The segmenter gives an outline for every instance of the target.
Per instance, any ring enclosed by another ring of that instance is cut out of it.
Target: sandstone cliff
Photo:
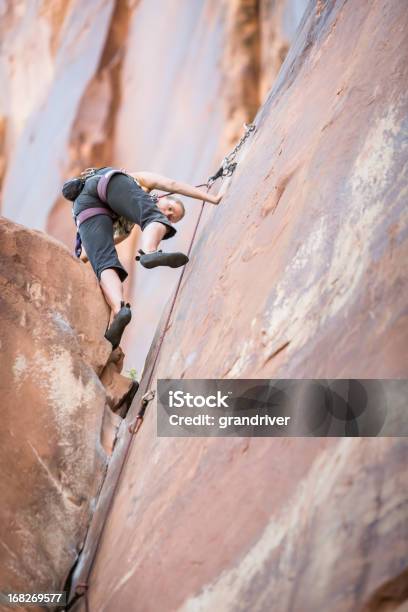
[[[403,439],[157,439],[154,400],[148,404],[144,421],[133,440],[128,430],[142,407],[142,397],[157,378],[258,377],[406,377],[407,317],[405,303],[407,245],[406,184],[407,39],[408,9],[406,3],[378,0],[369,3],[340,1],[311,3],[301,28],[267,100],[256,118],[257,132],[247,146],[223,202],[216,210],[208,206],[169,322],[165,313],[149,355],[139,392],[122,427],[85,548],[73,581],[87,582],[87,601],[91,610],[217,610],[366,611],[405,610],[407,599],[407,442]],[[81,599],[75,610],[86,609]]]
[[[36,229],[44,229],[71,247],[74,231],[69,204],[60,198],[59,189],[64,179],[88,166],[116,165],[133,170],[152,170],[197,184],[206,180],[241,131],[243,122],[253,118],[280,66],[306,4],[306,0],[204,0],[199,2],[151,0],[86,0],[46,0],[40,3],[26,0],[18,3],[10,2],[0,17],[0,71],[6,86],[0,102],[0,187],[3,179],[2,213],[14,220]],[[127,368],[135,368],[140,373],[163,308],[177,279],[177,273],[156,271],[154,275],[135,269],[134,257],[139,236],[136,228],[131,238],[120,246],[121,259],[131,274],[126,286],[128,297],[136,309],[126,339]],[[171,247],[178,249],[186,248],[197,216],[198,204],[189,200],[187,214]]]
[[[92,273],[72,256],[64,246],[40,232],[30,230],[1,218],[0,223],[0,385],[2,412],[0,456],[1,492],[0,525],[0,591],[11,589],[18,592],[51,591],[61,589],[82,545],[105,471],[120,416],[112,413],[131,388],[133,382],[120,375],[120,351],[111,354],[111,346],[103,337],[108,318],[108,309]]]
[[[7,468],[11,455],[30,483],[30,500],[14,487],[5,488],[7,520],[14,512],[21,526],[13,535],[3,527],[6,579],[14,587],[47,584],[33,558],[36,548],[52,585],[61,585],[77,556],[90,520],[85,546],[72,575],[72,593],[86,593],[75,605],[75,611],[182,610],[249,610],[403,612],[407,601],[407,445],[404,439],[157,439],[154,400],[148,403],[143,423],[135,420],[157,377],[406,377],[407,324],[405,302],[407,242],[406,187],[407,4],[402,1],[319,0],[310,4],[282,69],[256,119],[257,131],[247,144],[221,206],[206,208],[170,321],[165,311],[150,351],[140,389],[124,421],[106,410],[113,434],[102,438],[108,451],[119,423],[118,437],[98,501],[94,502],[106,460],[100,445],[102,416],[107,404],[115,409],[126,391],[116,380],[123,356],[114,354],[102,373],[109,352],[101,339],[107,314],[91,273],[50,240],[31,257],[38,236],[7,225],[5,290],[5,388],[19,394],[17,413],[14,394],[5,402],[10,419],[2,464]],[[47,69],[29,81],[35,95],[14,122],[12,110],[3,113],[7,161],[3,206],[16,218],[20,213],[63,238],[69,212],[56,202],[58,182],[78,164],[106,163],[106,155],[122,166],[146,165],[194,182],[209,173],[264,97],[291,38],[282,34],[283,16],[303,2],[112,2],[107,2],[42,4],[36,43]],[[133,285],[141,317],[136,320],[137,350],[146,346],[162,305],[152,297],[154,287],[169,288],[179,274],[139,277]],[[17,52],[30,29],[31,10],[22,15],[13,8],[4,13],[6,30],[18,24],[22,34],[8,41],[17,58],[8,64],[17,101],[27,80]],[[74,324],[85,290],[95,302],[94,315]],[[185,224],[178,246],[187,243],[196,216]],[[142,70],[141,48],[148,50],[150,73]],[[73,383],[61,389],[61,365]],[[59,417],[76,416],[64,425],[62,439]],[[28,434],[21,428],[33,417]],[[77,302],[72,286],[81,287]],[[17,236],[25,237],[16,253]],[[56,132],[54,148],[46,146]],[[128,431],[137,421],[136,436]],[[84,71],[77,69],[84,54]]]

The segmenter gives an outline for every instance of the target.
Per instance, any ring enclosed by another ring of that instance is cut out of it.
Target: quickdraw
[[[197,185],[195,185],[196,188],[205,187],[210,188],[218,178],[223,178],[232,176],[238,164],[239,163],[234,161],[240,150],[252,132],[256,131],[256,125],[253,123],[249,124],[244,124],[245,133],[231,152],[223,159],[220,167],[214,175],[209,177],[206,183]],[[150,195],[157,201],[163,197],[173,194],[177,192],[167,192],[160,195],[154,194]]]
[[[252,132],[256,131],[256,127],[254,123],[250,124],[244,124],[245,133],[237,144],[231,152],[226,156],[224,158],[218,171],[213,176],[208,179],[207,185],[211,187],[216,180],[221,177],[227,177],[232,176],[237,166],[237,162],[234,161],[238,153]]]

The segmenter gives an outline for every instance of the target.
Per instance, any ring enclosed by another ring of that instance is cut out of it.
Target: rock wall
[[[74,582],[88,582],[87,602],[91,610],[217,610],[366,611],[405,610],[407,603],[408,500],[406,495],[408,446],[404,438],[342,439],[157,439],[155,402],[149,402],[143,424],[131,440],[128,428],[142,407],[142,397],[157,378],[290,377],[405,377],[408,328],[405,301],[407,244],[406,185],[407,144],[407,42],[408,8],[405,2],[341,0],[312,3],[269,97],[256,118],[257,131],[244,152],[221,206],[207,208],[157,360],[156,356],[167,317],[163,317],[150,352],[139,392],[122,427]],[[76,611],[85,609],[84,598],[76,604]],[[90,563],[98,541],[96,559]]]
[[[106,0],[73,2],[20,0],[7,5],[0,17],[0,73],[6,89],[0,101],[0,186],[2,177],[2,212],[14,220],[48,232],[71,247],[74,233],[69,204],[59,197],[59,188],[65,178],[88,166],[113,164],[130,169],[149,169],[195,183],[204,182],[242,131],[242,122],[251,120],[276,75],[306,4],[306,0],[205,0],[201,2],[150,0]],[[131,273],[126,285],[127,294],[135,309],[126,344],[127,368],[135,368],[140,373],[163,308],[178,277],[178,272],[156,270],[153,274],[139,268],[136,276],[134,257],[139,236],[136,229],[131,238],[120,246],[121,259]],[[182,223],[172,248],[185,248],[189,241],[198,211],[198,203],[189,200],[187,217]]]
[[[183,0],[167,3],[157,0],[141,0],[133,14],[129,29],[129,41],[122,71],[122,102],[117,115],[114,158],[121,167],[155,169],[160,173],[198,184],[205,182],[216,170],[221,159],[241,135],[243,123],[252,120],[267,89],[277,73],[292,35],[284,29],[284,15],[294,29],[301,15],[291,10],[293,2],[284,0],[273,2],[249,0],[190,2]],[[164,307],[178,279],[178,271],[156,270],[152,274],[138,266],[128,288],[128,294],[135,308],[135,317],[124,344],[128,365],[141,373],[146,355]],[[164,247],[179,250],[187,249],[197,218],[200,204],[196,201],[186,199],[187,215],[179,225],[177,237]],[[123,256],[130,267],[138,238],[135,233],[133,247],[123,245]],[[275,56],[273,63],[265,62],[267,52]],[[149,57],[149,71],[145,67],[145,56]],[[154,24],[154,37],[147,24]]]
[[[1,495],[0,524],[0,592],[11,589],[17,592],[53,591],[61,589],[82,545],[104,474],[118,424],[110,422],[118,415],[110,416],[133,384],[119,374],[120,365],[112,376],[112,361],[111,346],[103,337],[108,318],[108,309],[91,271],[72,257],[64,246],[41,232],[30,230],[2,218],[0,222],[0,384],[2,422],[0,453],[0,491]]]
[[[312,1],[280,74],[256,119],[257,131],[247,145],[220,207],[207,206],[157,362],[156,355],[166,313],[151,348],[141,385],[127,417],[120,404],[133,390],[117,379],[124,360],[120,352],[111,356],[102,337],[108,314],[91,272],[55,242],[2,220],[2,380],[6,428],[0,458],[3,468],[2,589],[49,589],[62,585],[81,548],[107,458],[100,443],[110,452],[118,425],[120,432],[72,586],[86,580],[89,610],[305,610],[403,611],[407,598],[407,446],[404,439],[210,439],[157,439],[153,401],[135,438],[127,429],[135,420],[150,379],[173,377],[405,377],[407,334],[405,300],[407,244],[406,188],[407,138],[407,4],[400,1]],[[68,241],[69,210],[57,198],[63,177],[83,166],[108,163],[151,169],[197,183],[209,174],[268,92],[302,11],[302,1],[123,2],[9,3],[2,13],[1,73],[6,84],[0,115],[2,211]],[[127,290],[136,306],[129,366],[142,367],[144,352],[178,272],[134,276]],[[184,249],[195,221],[195,213],[188,215],[174,244]],[[11,463],[29,488],[11,486]],[[136,232],[122,258],[130,263],[138,237]],[[86,609],[82,598],[75,610]]]

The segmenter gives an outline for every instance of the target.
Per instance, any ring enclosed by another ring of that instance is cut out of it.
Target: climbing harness
[[[168,314],[162,329],[151,368],[150,368],[146,386],[147,392],[142,396],[138,412],[134,420],[128,427],[129,439],[124,451],[123,459],[120,466],[118,475],[114,483],[113,488],[102,523],[101,530],[97,539],[96,547],[91,559],[87,573],[85,582],[78,583],[75,588],[75,595],[67,607],[67,611],[78,598],[84,595],[86,609],[88,609],[88,599],[89,579],[101,540],[106,523],[111,510],[115,494],[120,482],[123,471],[127,463],[133,440],[140,428],[143,422],[145,412],[148,405],[155,397],[155,391],[150,388],[157,363],[175,306],[176,301],[182,282],[185,273],[186,267],[184,266],[181,272],[173,295]],[[212,185],[218,178],[231,176],[236,169],[237,163],[234,161],[237,154],[249,136],[250,133],[255,131],[256,127],[254,124],[244,125],[246,132],[230,154],[225,157],[217,173],[208,179],[207,183],[198,187],[206,186],[208,192]],[[189,259],[194,244],[205,206],[206,202],[203,200],[201,206],[187,252],[187,256]]]
[[[77,215],[72,214],[77,228],[77,232],[75,240],[75,247],[74,249],[76,257],[80,257],[82,250],[82,243],[79,231],[79,227],[84,221],[97,215],[108,215],[114,220],[118,219],[118,215],[107,205],[107,189],[110,179],[116,174],[124,174],[123,170],[116,169],[112,169],[99,176],[100,177],[97,184],[97,190],[98,196],[101,202],[107,206],[101,207],[91,207],[84,210]],[[84,181],[97,173],[95,168],[87,168],[81,175],[80,180]]]

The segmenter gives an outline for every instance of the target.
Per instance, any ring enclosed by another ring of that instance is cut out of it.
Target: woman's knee
[[[161,239],[165,236],[168,230],[168,227],[164,224],[158,221],[153,221],[145,225],[142,231],[144,236],[148,235],[149,234],[153,235],[153,234]]]
[[[120,265],[111,264],[108,266],[106,266],[98,270],[97,275],[100,285],[102,286],[107,283],[110,284],[119,282],[123,283],[126,279],[128,275],[127,271]]]

